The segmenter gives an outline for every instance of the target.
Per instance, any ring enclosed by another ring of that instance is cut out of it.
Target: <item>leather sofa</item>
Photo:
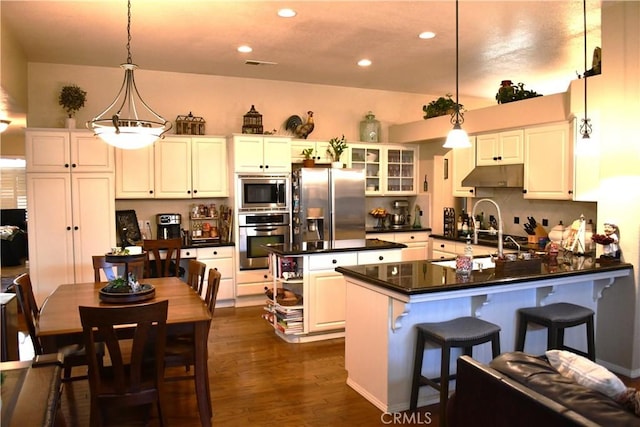
[[[447,410],[447,426],[452,427],[485,426],[498,427],[502,426],[509,427],[516,425],[520,427],[618,426],[640,426],[640,418],[603,394],[585,387],[559,374],[544,358],[532,356],[521,352],[503,353],[486,366],[467,356],[460,357],[457,362],[456,392],[449,399]]]

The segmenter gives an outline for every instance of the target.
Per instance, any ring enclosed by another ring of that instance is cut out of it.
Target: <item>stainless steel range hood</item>
[[[502,165],[478,166],[468,175],[462,180],[462,185],[469,187],[523,187],[524,164],[512,164],[510,165]]]

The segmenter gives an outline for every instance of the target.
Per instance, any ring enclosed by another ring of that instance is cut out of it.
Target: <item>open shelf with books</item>
[[[304,313],[303,296],[304,292],[303,267],[303,257],[281,256],[271,253],[270,258],[274,286],[270,289],[265,287],[265,293],[268,299],[264,308],[266,312],[263,316],[281,336],[303,335],[307,332],[304,322]]]

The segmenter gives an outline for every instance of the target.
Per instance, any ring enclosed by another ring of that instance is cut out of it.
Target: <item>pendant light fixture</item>
[[[138,149],[152,144],[171,128],[172,124],[156,113],[145,103],[137,89],[134,78],[134,71],[137,67],[132,61],[130,46],[131,38],[130,28],[131,24],[131,1],[128,0],[127,49],[127,62],[120,65],[125,71],[123,83],[115,99],[104,111],[87,123],[87,127],[107,143],[116,147],[124,149]]]
[[[580,127],[580,132],[582,139],[590,139],[592,131],[592,126],[588,117],[587,112],[587,29],[586,6],[586,0],[583,0],[583,14],[584,36],[584,72],[583,76],[584,84],[584,118],[582,119],[582,123]]]
[[[12,121],[3,119],[1,120],[0,121],[0,133],[4,132],[8,127]]]
[[[451,122],[453,125],[453,129],[448,134],[447,139],[443,147],[446,148],[467,148],[471,146],[467,133],[461,128],[461,125],[464,121],[463,115],[460,111],[459,96],[459,44],[458,39],[459,35],[458,12],[458,0],[456,0],[456,100],[454,110],[451,116]]]

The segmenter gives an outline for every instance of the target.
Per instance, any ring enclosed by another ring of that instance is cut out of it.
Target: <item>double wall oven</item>
[[[290,209],[290,179],[288,175],[239,175],[238,180],[238,192],[239,266],[240,270],[268,269],[268,253],[262,245],[289,243],[291,238]]]

